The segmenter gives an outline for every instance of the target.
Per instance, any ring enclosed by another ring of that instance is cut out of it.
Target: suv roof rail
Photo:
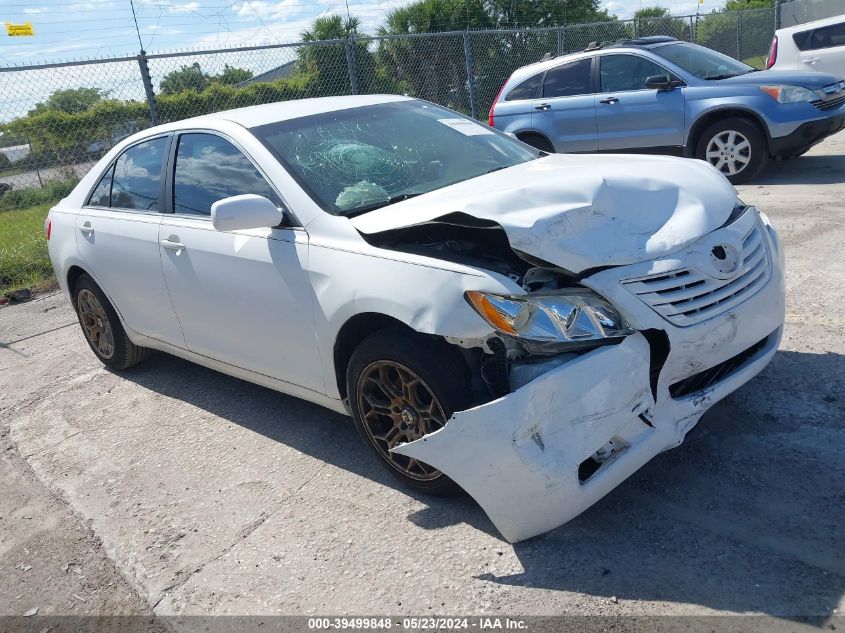
[[[643,46],[674,41],[678,41],[674,37],[662,35],[656,35],[630,39],[624,39],[613,41],[603,42],[593,41],[583,50],[587,51],[598,50],[606,47],[625,46]]]
[[[540,61],[547,61],[553,59],[557,57],[557,53],[547,52],[542,57]]]

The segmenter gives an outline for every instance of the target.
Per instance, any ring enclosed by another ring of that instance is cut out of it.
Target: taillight
[[[494,127],[494,114],[495,106],[501,96],[503,92],[505,87],[510,80],[509,78],[503,85],[497,94],[490,108],[488,116],[488,124],[490,127]]]
[[[46,240],[49,241],[51,236],[51,229],[52,225],[51,220],[48,216],[45,220],[44,227],[44,231]]]
[[[776,62],[778,50],[778,39],[776,35],[772,39],[766,63],[766,69],[771,69]]]

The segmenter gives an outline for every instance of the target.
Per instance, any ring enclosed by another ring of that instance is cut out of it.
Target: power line
[[[133,0],[129,0],[132,11],[133,20],[139,43],[140,48],[143,56],[143,51],[144,47],[142,41],[137,19]]]

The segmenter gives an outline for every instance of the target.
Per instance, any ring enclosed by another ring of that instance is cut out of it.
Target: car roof
[[[311,115],[385,103],[413,100],[412,98],[398,95],[359,95],[357,96],[343,96],[311,98],[277,102],[222,111],[181,120],[145,130],[146,136],[152,131],[161,132],[177,130],[188,127],[196,127],[222,121],[233,122],[249,128]]]
[[[845,14],[840,15],[815,21],[814,21],[783,28],[777,30],[777,33],[782,34],[791,34],[811,30],[817,28],[839,24],[845,22]]]
[[[663,46],[680,42],[679,40],[665,36],[652,36],[603,44],[593,43],[584,50],[545,58],[537,62],[520,67],[512,74],[505,87],[513,85],[535,74],[556,66],[562,62],[590,57],[602,51],[612,50],[614,52],[628,52],[633,53],[656,49]]]

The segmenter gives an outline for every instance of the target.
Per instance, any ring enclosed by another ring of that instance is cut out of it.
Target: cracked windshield
[[[503,134],[449,110],[417,101],[401,101],[309,116],[253,128],[253,132],[281,161],[289,172],[320,206],[331,213],[352,216],[462,181],[537,158],[539,152]]]

